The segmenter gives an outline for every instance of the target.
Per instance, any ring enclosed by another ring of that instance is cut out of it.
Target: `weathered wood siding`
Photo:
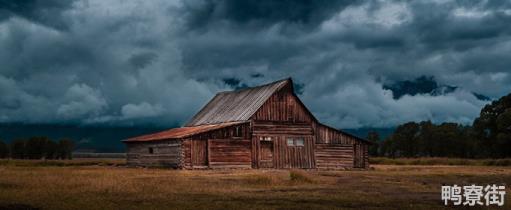
[[[147,142],[127,143],[127,164],[131,166],[162,166],[174,168],[181,168],[181,159],[182,161],[181,152],[181,141],[177,140],[163,140],[165,141]],[[152,150],[152,153],[149,152]]]
[[[312,124],[316,132],[316,159],[318,168],[366,168],[369,166],[368,161],[368,153],[367,151],[368,145],[358,140],[335,129],[319,124]]]
[[[314,153],[314,141],[313,130],[310,123],[302,123],[267,121],[253,121],[252,155],[253,168],[315,168]],[[287,137],[296,138],[303,138],[305,142],[303,146],[287,146]]]
[[[209,168],[251,168],[251,155],[250,140],[244,140],[222,139],[210,139],[208,140]]]
[[[258,121],[266,121],[289,122],[303,122],[312,123],[313,117],[309,113],[306,108],[292,92],[292,85],[288,84],[281,89],[270,97],[260,108],[253,116],[252,119]]]
[[[305,107],[293,93],[292,84],[287,84],[269,98],[252,117],[252,166],[255,168],[315,168],[314,143],[314,135],[312,125],[314,118]],[[288,146],[286,140],[289,138],[304,138],[304,146]]]
[[[335,129],[319,124],[314,124],[314,125],[316,132],[316,143],[319,144],[354,144],[359,141],[354,138],[350,136],[344,134]]]
[[[354,149],[353,145],[349,144],[316,144],[316,153],[315,151],[316,159],[316,167],[319,169],[339,169],[352,168],[354,161]]]
[[[312,136],[279,136],[274,142],[274,158],[273,163],[275,168],[315,168],[314,149],[314,142]],[[304,146],[288,146],[286,140],[289,137],[300,138],[304,138]]]
[[[196,135],[183,139],[183,145],[182,149],[183,163],[184,168],[219,168],[224,162],[226,167],[250,167],[251,163],[250,140],[251,136],[250,127],[250,123],[245,123],[247,124],[236,125]],[[227,157],[234,154],[239,161],[235,162],[233,158]],[[234,152],[237,148],[241,151]]]
[[[354,151],[354,158],[355,156],[354,163],[354,167],[357,168],[368,168],[369,166],[368,160],[369,162],[368,155],[368,145],[366,144],[355,144],[353,149]]]

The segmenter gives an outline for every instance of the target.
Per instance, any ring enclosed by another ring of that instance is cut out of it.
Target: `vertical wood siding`
[[[190,150],[191,152],[191,161],[192,167],[199,168],[204,168],[208,166],[208,152],[207,154],[208,148],[207,141],[202,140],[198,139],[192,139],[190,140],[191,146]]]
[[[252,131],[253,135],[252,142],[252,157],[253,167],[258,168],[315,168],[314,143],[314,139],[312,124],[314,118],[310,114],[305,107],[292,92],[292,84],[287,84],[269,98],[252,117]],[[287,137],[298,138],[304,138],[304,146],[287,146]],[[265,142],[264,138],[269,138],[273,140]]]
[[[275,168],[315,168],[314,151],[314,144],[312,136],[278,136],[274,142],[274,158],[273,163]],[[287,137],[297,137],[304,138],[304,146],[287,146]]]
[[[354,138],[350,136],[344,134],[336,130],[320,124],[315,124],[316,130],[316,143],[321,144],[354,144],[359,141]]]
[[[303,122],[312,123],[313,117],[309,113],[305,107],[298,101],[299,99],[291,92],[292,88],[290,84],[288,84],[269,98],[252,117],[253,120],[267,121],[290,122]]]

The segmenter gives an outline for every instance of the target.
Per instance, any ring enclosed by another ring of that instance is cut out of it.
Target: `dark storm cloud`
[[[14,0],[16,1],[8,0],[0,0],[0,22],[13,16],[16,16],[24,18],[34,22],[59,29],[67,29],[67,21],[63,17],[62,13],[72,7],[74,0]]]
[[[304,102],[319,119],[337,127],[391,126],[411,120],[453,121],[469,124],[487,101],[482,96],[497,98],[511,91],[511,4],[506,1],[461,1],[449,0],[427,1],[258,1],[204,0],[182,1],[104,1],[100,0],[52,1],[0,1],[0,79],[0,121],[131,124],[147,124],[174,125],[183,123],[218,91],[255,85],[292,76],[296,84],[295,88]],[[396,92],[383,86],[413,80],[422,76],[435,79],[437,87],[434,91]],[[443,87],[457,87],[445,92]]]
[[[314,26],[320,23],[335,13],[347,6],[355,4],[362,1],[353,1],[337,0],[333,1],[327,0],[284,0],[280,1],[264,0],[248,0],[244,1],[230,0],[206,0],[204,1],[193,1],[190,3],[185,2],[186,8],[189,9],[188,23],[190,27],[194,29],[199,28],[206,28],[218,21],[228,21],[236,24],[243,25],[247,24],[251,27],[262,27],[274,24],[277,22],[285,22],[291,24],[307,25]]]

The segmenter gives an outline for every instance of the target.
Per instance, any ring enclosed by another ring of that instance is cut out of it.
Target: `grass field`
[[[444,207],[440,199],[441,184],[478,185],[511,183],[511,167],[495,166],[475,166],[373,165],[373,170],[363,171],[242,170],[208,170],[186,171],[159,169],[125,168],[122,160],[83,160],[61,161],[5,161],[0,161],[0,209],[31,207],[45,209],[428,209],[453,209]],[[505,207],[493,209],[511,209],[511,193],[508,189]],[[468,209],[483,209],[478,206]]]

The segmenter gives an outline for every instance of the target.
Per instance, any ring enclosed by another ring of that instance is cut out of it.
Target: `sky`
[[[337,128],[391,127],[410,121],[456,122],[469,125],[487,103],[511,92],[511,2],[498,0],[476,1],[435,0],[431,1],[333,1],[327,0],[277,1],[255,0],[188,0],[184,1],[150,0],[68,0],[0,0],[0,122],[45,123],[100,125],[171,126],[182,125],[213,97],[216,92],[261,84],[289,77],[296,83],[298,95],[304,103],[319,120]],[[434,86],[430,90],[406,92],[411,86],[424,84],[424,79]]]

